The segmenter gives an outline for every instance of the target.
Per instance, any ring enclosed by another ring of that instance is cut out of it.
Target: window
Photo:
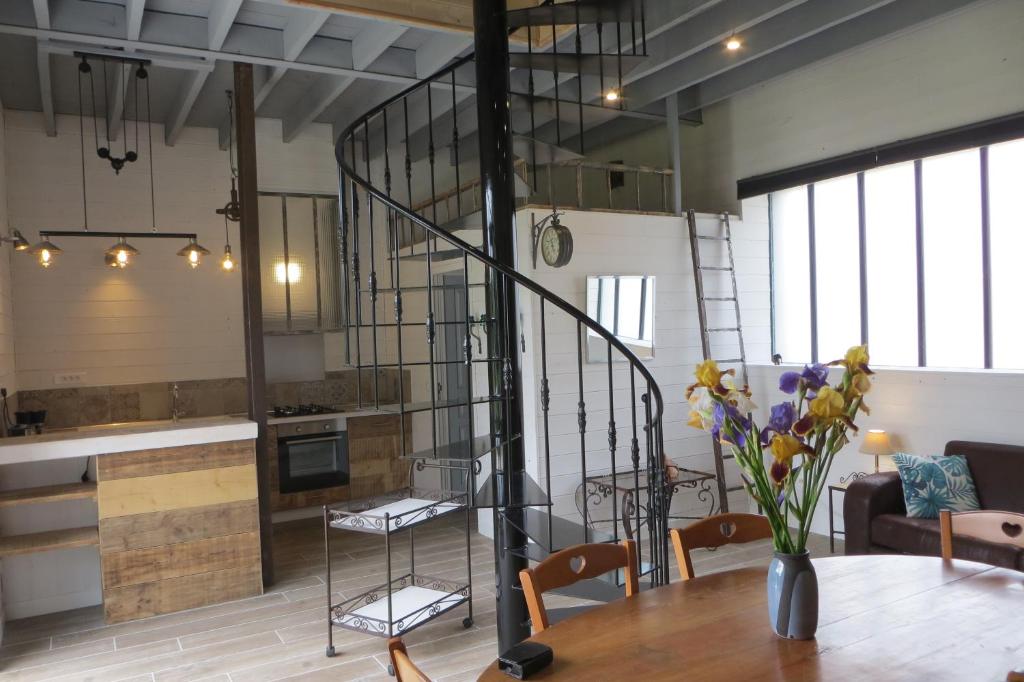
[[[1018,292],[1024,288],[1024,271],[1017,258],[1024,249],[1024,213],[1017,198],[1024,184],[1024,139],[888,165],[771,193],[773,279],[774,349],[787,362],[831,361],[848,347],[863,340],[870,344],[873,363],[882,366],[1024,369],[1024,317],[1019,314]]]

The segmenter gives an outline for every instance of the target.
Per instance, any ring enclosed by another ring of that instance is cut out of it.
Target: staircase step
[[[435,263],[456,260],[461,260],[464,252],[460,249],[438,249],[440,250],[431,251],[429,255],[431,261]],[[424,252],[419,253],[402,255],[398,256],[404,261],[413,261],[426,262],[428,253]],[[440,287],[434,287],[436,290]]]
[[[615,538],[611,533],[593,528],[584,528],[581,524],[555,515],[550,517],[551,525],[549,536],[549,514],[544,510],[533,508],[522,509],[524,516],[524,527],[520,529],[537,545],[549,553],[571,546],[579,544],[601,542],[613,542]]]
[[[531,54],[520,52],[510,54],[510,67],[552,72],[564,74],[598,75],[602,73],[608,78],[619,75],[620,56],[616,54],[590,54],[560,53],[556,54],[548,52]],[[621,59],[622,74],[626,75],[646,61],[646,56],[622,54]]]
[[[513,474],[519,482],[523,489],[523,498],[515,501],[508,498],[506,473],[502,471],[497,471],[486,478],[482,484],[478,481],[478,489],[474,497],[474,508],[525,508],[543,506],[551,506],[551,501],[547,493],[525,472],[518,472]]]
[[[12,490],[0,492],[0,508],[12,507],[27,504],[45,503],[69,500],[84,499],[96,499],[96,482],[81,482]]]
[[[441,228],[450,233],[471,229],[482,229],[482,211],[473,211],[475,212],[461,216],[441,225]]]
[[[56,550],[98,545],[98,529],[94,526],[88,527],[72,528],[9,536],[0,538],[0,557],[3,557]]]
[[[541,26],[587,24],[640,21],[642,14],[642,0],[578,0],[574,2],[566,2],[544,5],[509,11],[508,16],[509,25],[512,29],[529,26],[534,27]]]
[[[532,164],[543,165],[553,163],[559,163],[583,159],[581,155],[568,149],[522,135],[515,135],[513,139],[513,150],[516,157],[521,158]]]
[[[437,447],[436,452],[432,449],[425,449],[406,456],[407,459],[467,459],[467,451],[471,448],[470,457],[475,460],[485,456],[505,446],[518,439],[518,435],[508,441],[493,443],[490,435],[475,437],[471,443],[467,441],[458,441],[454,443],[446,443]]]
[[[382,412],[393,414],[412,413],[429,411],[436,409],[465,408],[466,400],[449,401],[445,400],[438,400],[434,402],[428,401],[407,402],[403,405],[398,403],[386,404],[381,404],[378,409]],[[473,404],[483,404],[501,401],[499,396],[485,396],[473,398]],[[373,404],[373,400],[363,400],[363,408]]]
[[[556,119],[575,125],[579,125],[581,108],[583,125],[588,128],[609,122],[627,114],[618,108],[598,106],[584,103],[581,107],[577,102],[564,100],[558,101],[552,98],[511,93],[511,104],[513,119],[513,129],[518,130],[528,130],[530,123],[529,115],[532,102],[534,119],[538,126]],[[660,117],[647,114],[655,119]]]

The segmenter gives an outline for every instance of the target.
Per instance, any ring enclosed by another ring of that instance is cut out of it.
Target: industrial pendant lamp
[[[155,190],[149,77],[145,67],[150,61],[123,56],[113,57],[122,65],[131,64],[136,66],[135,79],[135,116],[136,149],[138,149],[139,125],[139,80],[144,81],[149,162],[149,176],[152,230],[147,232],[105,231],[90,231],[87,207],[87,184],[85,158],[85,132],[83,92],[83,78],[89,77],[93,108],[94,135],[99,146],[95,107],[95,90],[89,58],[97,55],[75,52],[76,56],[80,57],[78,87],[83,219],[83,230],[40,230],[41,242],[29,248],[28,243],[17,230],[12,231],[11,236],[0,239],[14,244],[15,250],[27,250],[36,256],[41,266],[48,269],[62,250],[51,241],[51,237],[74,237],[113,238],[117,241],[104,252],[104,265],[117,269],[125,269],[141,252],[129,243],[126,238],[140,239],[145,238],[188,240],[187,245],[176,253],[186,259],[192,269],[198,267],[202,256],[211,253],[199,244],[195,233],[161,233],[156,230],[155,209]],[[123,169],[126,163],[133,163],[139,158],[137,152],[125,150],[123,157],[115,158],[111,156],[108,134],[107,147],[98,147],[97,154],[110,162],[116,174]],[[104,62],[108,59],[108,55],[98,55]]]
[[[210,254],[210,251],[197,243],[197,237],[191,237],[188,244],[176,253],[178,255],[186,258],[190,267],[194,269],[198,267],[202,256]]]
[[[104,253],[106,257],[105,262],[110,264],[109,259],[113,259],[112,266],[124,269],[130,264],[132,258],[137,256],[142,252],[126,242],[126,237],[120,236],[117,242]]]
[[[222,208],[216,209],[216,213],[224,216],[225,232],[225,243],[221,266],[225,272],[233,272],[235,265],[230,245],[229,230],[229,221],[240,222],[240,207],[236,185],[238,174],[234,158],[234,137],[233,92],[227,89],[229,128],[229,146],[228,153],[229,169],[231,176],[231,186],[228,203]]]

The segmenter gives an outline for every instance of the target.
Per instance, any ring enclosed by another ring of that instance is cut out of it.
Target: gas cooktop
[[[281,418],[318,415],[335,413],[339,411],[334,407],[318,404],[302,404],[296,405],[275,406],[268,412],[272,417]]]

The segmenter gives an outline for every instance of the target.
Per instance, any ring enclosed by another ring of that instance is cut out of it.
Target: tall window
[[[786,362],[828,361],[840,356],[846,346],[862,341],[869,342],[874,365],[919,367],[1024,369],[1024,316],[1020,312],[1019,292],[1024,290],[1024,270],[1019,256],[1024,250],[1024,215],[1019,198],[1024,186],[1024,139],[896,164],[772,193],[774,348]]]

